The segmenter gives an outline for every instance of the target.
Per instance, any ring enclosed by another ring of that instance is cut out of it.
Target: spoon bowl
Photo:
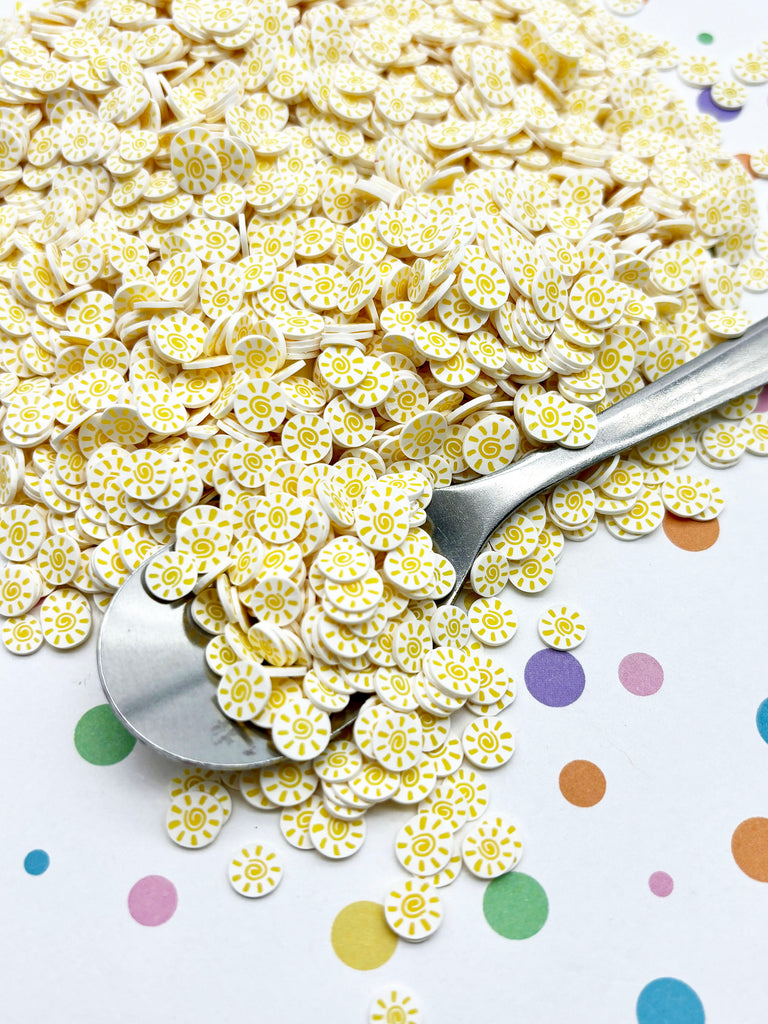
[[[97,665],[103,689],[118,718],[134,736],[163,755],[190,764],[218,770],[240,771],[275,764],[283,760],[264,730],[250,723],[239,723],[223,715],[216,700],[217,677],[205,663],[205,647],[212,637],[195,624],[190,614],[191,598],[168,603],[156,600],[145,587],[143,564],[118,590],[102,620],[97,649]],[[359,703],[353,702],[343,711],[332,717],[333,736],[338,734],[356,718]]]

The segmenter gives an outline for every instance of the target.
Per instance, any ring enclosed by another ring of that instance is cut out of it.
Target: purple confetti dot
[[[578,660],[570,653],[546,649],[538,652],[527,661],[524,675],[527,689],[536,700],[549,707],[564,707],[573,703],[582,695],[585,685],[585,677],[583,669]]]
[[[147,926],[156,926],[167,922],[173,915],[177,907],[178,901],[177,891],[172,882],[163,876],[155,875],[148,875],[136,882],[131,889],[128,896],[128,908],[131,915],[139,924]]]
[[[651,892],[658,897],[667,897],[672,893],[674,886],[673,878],[665,872],[661,871],[656,871],[649,876],[648,884]]]
[[[650,655],[643,653],[633,653],[623,658],[618,667],[618,677],[623,687],[629,692],[638,696],[646,696],[654,694],[661,688],[664,678],[664,672],[658,661]]]
[[[768,411],[768,385],[762,389],[759,395],[756,410],[758,412],[763,412]]]
[[[719,106],[712,100],[710,87],[701,90],[697,99],[697,106],[700,111],[713,117],[722,122],[732,121],[740,115],[742,109],[731,110],[725,109]]]

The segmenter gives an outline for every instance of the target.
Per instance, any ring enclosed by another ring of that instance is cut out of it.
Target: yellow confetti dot
[[[339,912],[334,919],[331,930],[331,941],[334,951],[341,961],[353,969],[363,971],[376,969],[386,963],[394,953],[397,946],[397,936],[388,928],[384,914],[384,908],[381,904],[366,900],[351,903]]]

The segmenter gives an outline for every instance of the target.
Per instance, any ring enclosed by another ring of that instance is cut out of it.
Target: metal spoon
[[[171,758],[215,769],[246,770],[275,763],[282,759],[263,731],[251,725],[240,725],[222,715],[215,698],[215,677],[206,666],[202,651],[210,638],[190,620],[187,599],[170,605],[154,600],[144,587],[142,566],[119,588],[102,622],[97,649],[98,668],[104,692],[120,720],[138,739]],[[597,435],[589,446],[578,450],[554,449],[534,454],[495,474],[435,491],[427,511],[435,547],[452,562],[456,570],[456,585],[446,600],[452,600],[468,574],[474,560],[494,528],[522,502],[597,463],[753,389],[768,380],[768,318],[749,328],[741,340],[717,346],[599,414]],[[349,707],[334,720],[334,735],[355,719],[357,707]]]

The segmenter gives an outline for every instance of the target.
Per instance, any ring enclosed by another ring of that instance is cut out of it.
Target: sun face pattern
[[[579,612],[566,606],[549,608],[540,618],[538,624],[538,630],[541,640],[549,647],[559,650],[569,650],[581,644],[586,636],[587,628]]]
[[[239,894],[248,898],[259,898],[273,892],[282,878],[283,870],[275,852],[264,844],[256,843],[241,848],[229,863],[229,880],[234,890]]]
[[[483,821],[471,829],[462,842],[461,852],[464,865],[471,873],[480,878],[496,878],[515,867],[521,858],[523,847],[517,826],[502,817],[498,816]]]
[[[432,936],[442,922],[442,909],[440,897],[435,887],[429,881],[421,879],[408,879],[402,885],[390,891],[385,900],[384,911],[387,924],[399,936],[411,942],[420,942]]]

